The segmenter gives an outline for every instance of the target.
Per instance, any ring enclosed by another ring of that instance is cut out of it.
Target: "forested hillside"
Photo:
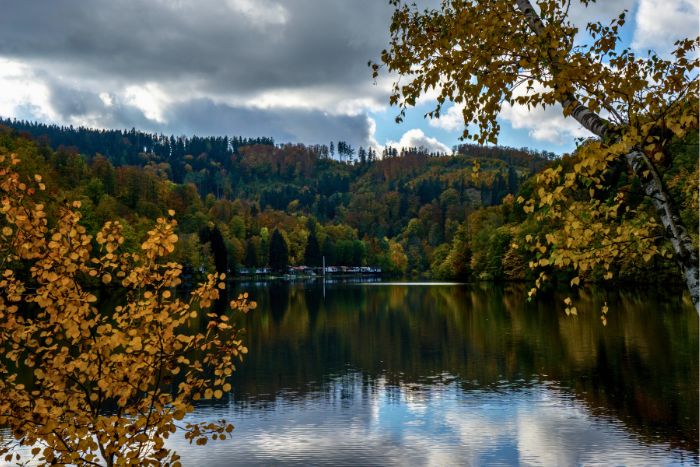
[[[545,168],[569,167],[576,163],[577,155],[559,159],[550,154],[512,148],[460,145],[452,155],[429,154],[419,148],[385,148],[382,155],[341,141],[325,145],[275,144],[270,138],[178,137],[148,134],[137,131],[103,131],[5,120],[0,143],[9,152],[17,152],[27,166],[27,173],[43,173],[57,199],[81,199],[84,219],[94,232],[107,220],[122,219],[127,226],[127,242],[135,249],[152,220],[173,208],[181,231],[176,258],[194,270],[254,267],[285,264],[319,266],[324,255],[328,266],[376,266],[391,274],[442,278],[507,280],[533,278],[532,262],[542,255],[525,247],[527,240],[540,235],[554,235],[559,227],[554,223],[543,223],[523,211],[523,202],[539,189],[535,175]],[[667,173],[668,183],[681,201],[689,225],[697,225],[697,194],[684,188],[684,182],[697,173],[697,138],[677,145],[673,171]],[[636,213],[651,209],[624,170],[611,174],[611,190],[604,197],[626,192],[626,207]],[[615,265],[618,278],[645,278],[649,264],[626,264],[622,256]],[[656,270],[673,274],[673,265],[662,258],[654,260]],[[608,220],[612,229],[631,219]],[[600,279],[604,273],[591,271],[589,279]],[[226,261],[211,251],[225,252]]]
[[[547,163],[553,155],[510,148],[463,145],[452,156],[429,154],[419,148],[386,148],[380,156],[371,149],[354,148],[342,141],[314,147],[295,144],[275,145],[271,138],[181,137],[156,135],[135,131],[104,131],[4,120],[4,125],[17,131],[3,130],[3,145],[14,151],[20,148],[55,181],[62,197],[83,199],[83,211],[95,228],[108,219],[121,218],[131,226],[135,240],[148,221],[174,208],[184,237],[182,244],[183,261],[195,266],[205,261],[207,253],[193,247],[208,228],[219,232],[228,252],[228,266],[263,266],[269,264],[269,241],[274,230],[278,228],[288,246],[290,264],[317,263],[319,258],[304,257],[311,235],[330,265],[375,265],[395,273],[423,274],[429,272],[435,249],[442,244],[450,244],[469,215],[483,206],[498,205],[507,194],[515,194],[524,180]],[[481,168],[475,177],[475,160]]]

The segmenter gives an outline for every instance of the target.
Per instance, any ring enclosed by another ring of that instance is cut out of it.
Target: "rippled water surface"
[[[194,419],[227,419],[237,426],[232,440],[213,442],[205,447],[191,447],[181,439],[170,440],[183,457],[184,465],[509,465],[698,465],[698,316],[690,304],[680,298],[638,291],[589,293],[578,298],[579,317],[566,317],[560,295],[542,296],[536,302],[526,303],[526,291],[519,287],[445,284],[273,284],[240,284],[260,305],[240,322],[248,329],[249,356],[236,375],[233,392],[219,402],[198,406]],[[606,300],[610,309],[608,327],[600,325],[599,309]]]

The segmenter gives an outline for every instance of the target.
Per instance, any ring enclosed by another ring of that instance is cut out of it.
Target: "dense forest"
[[[281,271],[288,265],[319,266],[324,255],[327,265],[380,267],[389,274],[448,279],[516,280],[531,278],[532,250],[516,248],[528,238],[556,228],[539,223],[522,209],[522,200],[530,196],[537,187],[536,174],[546,167],[575,164],[576,155],[559,158],[549,153],[495,146],[459,145],[451,155],[429,154],[421,148],[385,148],[380,155],[374,149],[354,148],[342,140],[326,145],[277,144],[270,138],[212,137],[176,137],[139,132],[65,127],[3,119],[0,146],[21,156],[25,173],[41,173],[56,199],[81,200],[83,219],[93,233],[107,220],[120,219],[126,226],[127,245],[135,249],[154,218],[175,210],[180,236],[176,252],[177,260],[194,270],[238,271],[243,267],[271,266]],[[687,225],[697,225],[697,194],[685,189],[683,181],[697,172],[697,138],[677,146],[676,172],[667,174],[669,183],[684,209]],[[629,204],[636,209],[647,209],[639,190],[624,172],[615,174],[610,186],[628,192]],[[649,265],[619,263],[617,277],[639,279],[649,275]],[[656,274],[674,274],[672,262],[655,258]],[[591,270],[590,279],[600,278],[600,273]]]

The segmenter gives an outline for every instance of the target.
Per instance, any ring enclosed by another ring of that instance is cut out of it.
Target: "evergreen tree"
[[[285,273],[287,269],[289,260],[288,255],[288,248],[287,243],[277,228],[275,229],[271,237],[269,249],[269,264],[273,271]]]
[[[244,261],[244,265],[248,268],[254,268],[258,266],[258,258],[257,249],[254,243],[250,239],[246,244],[246,249]]]
[[[305,265],[315,267],[321,266],[322,262],[321,252],[318,240],[315,234],[311,233],[308,238],[308,239],[304,254],[304,261]]]
[[[326,265],[334,265],[336,262],[336,248],[335,243],[330,236],[327,236],[323,244],[322,251],[322,255],[326,257]]]
[[[358,153],[359,161],[361,165],[365,165],[367,162],[367,154],[366,150],[362,147],[360,147],[358,151]]]
[[[210,243],[211,250],[214,258],[215,266],[217,273],[228,273],[228,253],[222,234],[216,225],[212,227],[206,227],[199,232],[200,243]]]

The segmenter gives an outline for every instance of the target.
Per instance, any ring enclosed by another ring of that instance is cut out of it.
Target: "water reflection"
[[[249,357],[239,370],[229,400],[199,407],[197,416],[232,419],[237,426],[235,439],[203,448],[186,448],[181,452],[186,463],[214,465],[287,463],[292,464],[472,464],[520,464],[565,465],[592,463],[639,465],[698,462],[698,317],[691,305],[679,299],[639,292],[617,293],[589,292],[578,298],[579,317],[564,315],[561,296],[550,295],[528,304],[522,287],[434,285],[419,288],[406,284],[329,284],[324,292],[320,285],[279,283],[265,286],[242,285],[260,305],[243,323],[248,330]],[[606,300],[611,311],[607,328],[599,325],[599,309]]]
[[[550,385],[538,384],[520,388],[504,387],[494,391],[475,390],[466,392],[457,384],[391,386],[383,377],[369,383],[360,373],[350,373],[331,381],[317,393],[291,394],[282,391],[274,401],[263,404],[230,401],[226,407],[206,407],[198,414],[214,418],[224,415],[236,418],[237,424],[234,440],[216,444],[206,449],[183,449],[184,460],[191,465],[269,465],[277,463],[291,465],[535,465],[648,465],[696,463],[693,454],[679,450],[670,451],[663,442],[640,443],[614,420],[593,416],[583,404],[566,392]]]

